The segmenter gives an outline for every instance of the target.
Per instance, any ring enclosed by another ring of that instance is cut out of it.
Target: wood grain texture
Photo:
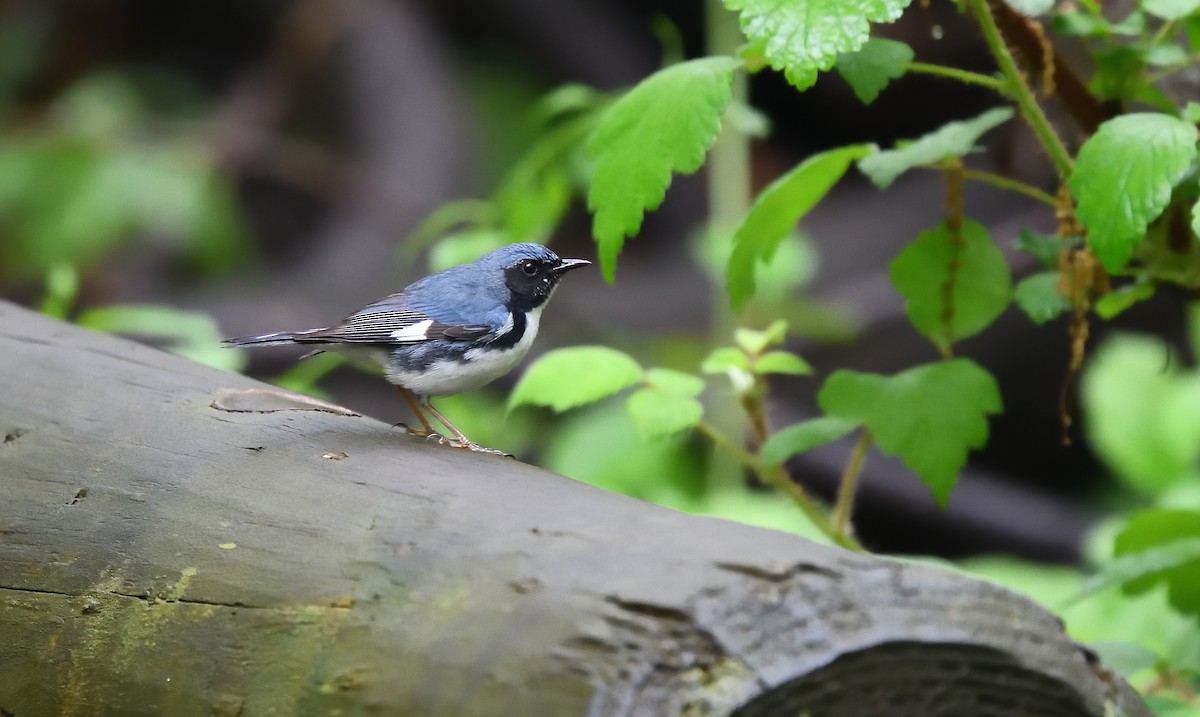
[[[1146,714],[1127,688],[1065,637],[1055,616],[1001,588],[950,573],[824,547],[789,535],[670,511],[595,489],[511,460],[427,444],[371,419],[312,411],[233,413],[211,407],[219,390],[262,385],[113,337],[94,334],[0,302],[0,715],[318,715],[801,715],[1104,715],[1106,702]]]

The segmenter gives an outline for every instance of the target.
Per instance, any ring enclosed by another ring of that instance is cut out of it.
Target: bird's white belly
[[[509,349],[490,349],[483,347],[472,349],[465,354],[465,360],[451,359],[439,360],[422,372],[400,370],[389,366],[384,369],[389,381],[422,396],[444,396],[473,391],[512,371],[524,359],[537,335],[542,306],[527,314],[525,330],[520,340]]]

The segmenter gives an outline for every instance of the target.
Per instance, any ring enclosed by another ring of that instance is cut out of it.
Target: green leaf
[[[1032,275],[1019,282],[1014,291],[1014,299],[1017,304],[1035,324],[1041,325],[1057,317],[1071,307],[1067,298],[1061,295],[1058,290],[1061,275],[1055,270]]]
[[[784,73],[789,82],[802,91],[814,84],[818,71],[831,69],[839,53],[855,52],[868,41],[871,22],[883,23],[895,21],[912,0],[724,0],[727,9],[741,11],[740,22],[743,31],[752,44],[760,47],[773,68]]]
[[[1054,6],[1054,0],[1006,0],[1011,7],[1027,17],[1034,17],[1048,12]]]
[[[675,396],[692,397],[699,395],[704,390],[705,382],[701,377],[688,373],[662,368],[651,368],[644,373],[644,382],[659,392]]]
[[[1145,61],[1143,53],[1134,47],[1124,46],[1116,46],[1096,50],[1094,57],[1096,69],[1088,88],[1099,98],[1106,100],[1124,100],[1132,98],[1147,84],[1143,76]]]
[[[1078,237],[1061,237],[1054,235],[1042,234],[1022,229],[1015,244],[1018,250],[1028,252],[1034,255],[1042,265],[1048,268],[1057,268],[1059,255],[1063,249],[1079,246],[1082,240]]]
[[[474,261],[489,252],[511,242],[504,232],[491,229],[471,229],[445,236],[436,242],[429,253],[428,262],[431,271],[437,272],[456,266]]]
[[[852,89],[859,100],[865,104],[871,104],[889,83],[905,74],[907,65],[913,60],[914,54],[911,48],[903,42],[878,38],[871,38],[856,53],[839,55],[836,65],[837,71]]]
[[[1200,103],[1189,101],[1185,107],[1184,114],[1184,118],[1189,122],[1196,124],[1200,123]]]
[[[785,351],[772,351],[761,356],[753,363],[753,372],[760,374],[810,375],[813,371],[812,366],[798,355]]]
[[[554,167],[530,177],[522,176],[510,177],[511,181],[502,184],[496,191],[495,200],[500,212],[507,237],[507,243],[526,242],[544,243],[560,222],[566,211],[571,197],[571,183],[565,172],[560,168]]]
[[[1012,299],[1012,282],[1007,262],[982,225],[970,220],[963,222],[958,239],[945,223],[934,229],[923,232],[890,265],[890,276],[899,293],[907,300],[906,312],[917,330],[941,348],[947,348],[956,341],[977,334],[1002,313]]]
[[[582,346],[555,350],[544,355],[531,365],[515,387],[509,401],[509,409],[526,404],[548,406],[558,412],[591,403],[614,394],[637,383],[642,377],[642,369],[634,359],[625,353],[603,346]]]
[[[626,238],[639,232],[644,212],[660,206],[673,173],[690,173],[698,170],[719,132],[721,116],[729,102],[733,73],[739,63],[731,57],[714,57],[690,61],[667,67],[642,81],[606,111],[588,143],[587,154],[596,162],[588,197],[588,207],[594,214],[593,232],[598,242],[603,275],[610,281],[614,279],[616,259]]]
[[[1116,585],[1121,585],[1144,580],[1150,582],[1162,577],[1159,573],[1191,563],[1200,568],[1200,530],[1195,537],[1183,538],[1125,554],[1104,565],[1098,573],[1088,578],[1081,587],[1079,597]],[[1200,521],[1200,513],[1192,512],[1190,519]],[[1200,600],[1195,607],[1200,610]],[[1193,574],[1200,575],[1199,569]]]
[[[1086,367],[1081,382],[1082,412],[1091,446],[1122,483],[1148,495],[1163,495],[1173,488],[1197,480],[1197,462],[1200,458],[1200,374],[1175,371],[1167,346],[1159,339],[1137,336],[1118,336],[1102,344]]]
[[[1198,237],[1200,237],[1200,199],[1193,206],[1191,211],[1192,219],[1191,226],[1194,234]]]
[[[1172,188],[1184,175],[1196,157],[1196,127],[1180,119],[1157,113],[1139,113],[1121,116],[1105,122],[1081,148],[1069,182],[1070,188],[1077,200],[1079,219],[1088,230],[1088,243],[1107,270],[1113,274],[1124,267],[1145,235],[1148,223],[1157,217],[1169,203]]]
[[[1167,42],[1156,45],[1145,52],[1144,57],[1146,64],[1155,67],[1168,67],[1187,64],[1188,60],[1188,52],[1180,43]]]
[[[743,351],[732,347],[721,347],[714,350],[701,364],[701,372],[711,374],[719,374],[734,369],[746,372],[750,372],[750,364],[749,359]]]
[[[751,371],[749,358],[744,351],[731,347],[721,347],[714,350],[701,364],[701,372],[709,374],[723,374],[728,377],[735,391],[740,394],[747,392],[754,386],[754,377]]]
[[[1106,294],[1096,301],[1094,308],[1095,313],[1102,319],[1108,320],[1118,315],[1137,303],[1152,298],[1155,293],[1155,284],[1146,281],[1128,284]]]
[[[934,164],[947,159],[963,156],[971,151],[980,137],[989,130],[1005,122],[1013,116],[1013,109],[1001,107],[990,110],[971,120],[950,122],[937,130],[897,149],[879,152],[860,160],[858,166],[879,188],[886,188],[901,174],[915,167]]]
[[[735,342],[747,353],[752,355],[761,353],[771,346],[781,344],[786,336],[787,328],[787,322],[779,318],[764,330],[757,330],[746,328],[736,328],[734,334]]]
[[[727,273],[729,291],[733,307],[740,310],[755,291],[755,263],[770,261],[779,245],[792,231],[800,219],[819,202],[845,173],[852,161],[868,155],[872,150],[871,145],[853,145],[824,152],[811,157],[775,181],[759,194],[750,210],[735,232]]]
[[[639,389],[630,395],[627,404],[630,417],[637,432],[643,440],[650,441],[665,438],[696,426],[703,416],[703,405],[695,399],[651,389]]]
[[[943,508],[970,450],[984,447],[988,434],[987,415],[1002,412],[1000,392],[995,380],[985,369],[966,359],[956,359],[912,368],[892,377],[844,370],[836,371],[825,383],[818,395],[818,403],[826,414],[867,426],[880,450],[885,454],[897,456],[925,482]]]
[[[1119,578],[1128,594],[1141,594],[1162,583],[1167,583],[1169,602],[1178,610],[1191,616],[1200,616],[1200,511],[1173,509],[1150,509],[1136,513],[1115,540],[1114,551],[1119,569],[1113,568],[1114,575]]]
[[[792,457],[817,447],[840,439],[858,427],[858,423],[831,416],[827,416],[801,422],[780,430],[770,437],[764,445],[761,452],[763,462],[773,465],[784,462]]]
[[[1107,667],[1128,679],[1137,673],[1154,667],[1163,660],[1156,652],[1140,644],[1129,642],[1093,642],[1087,644],[1091,650],[1099,655],[1102,663]]]
[[[79,315],[77,322],[80,326],[96,331],[140,337],[159,341],[166,350],[212,367],[235,371],[243,369],[247,361],[244,352],[222,348],[220,342],[222,337],[213,318],[201,312],[180,310],[170,306],[150,305],[111,305],[87,310]]]
[[[1200,0],[1141,0],[1140,4],[1143,10],[1148,13],[1166,20],[1179,20],[1195,12],[1200,6]]]

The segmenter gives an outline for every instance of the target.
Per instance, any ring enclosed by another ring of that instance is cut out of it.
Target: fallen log
[[[387,715],[536,716],[991,715],[1092,716],[1147,713],[1128,687],[1064,634],[1055,616],[1007,590],[957,574],[821,546],[787,534],[671,512],[506,459],[429,444],[369,418],[312,410],[234,412],[213,407],[221,391],[263,388],[262,384],[114,337],[96,334],[0,302],[0,715]]]

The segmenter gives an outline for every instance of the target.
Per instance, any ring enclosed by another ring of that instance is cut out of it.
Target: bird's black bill
[[[560,275],[576,268],[590,265],[592,262],[581,259],[561,259],[560,263],[552,271],[556,274]]]

